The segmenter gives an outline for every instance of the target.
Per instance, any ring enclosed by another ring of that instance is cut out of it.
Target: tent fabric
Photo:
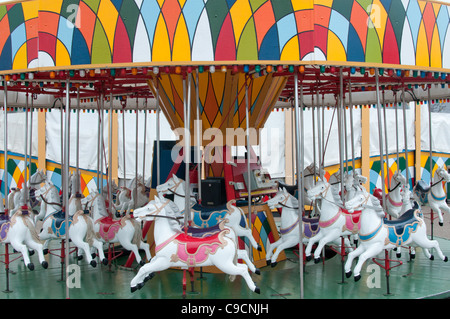
[[[262,140],[262,148],[255,147],[255,152],[261,155],[262,166],[268,170],[273,178],[283,178],[285,174],[285,142],[284,138],[285,122],[284,110],[271,113],[261,134]],[[118,113],[118,140],[119,178],[124,179],[123,146],[125,141],[126,154],[125,159],[126,179],[131,179],[135,177],[136,139],[136,113]],[[95,171],[97,167],[97,151],[98,113],[80,112],[80,168]],[[57,109],[46,113],[46,158],[57,163],[61,161],[61,114]],[[337,114],[333,116],[334,108],[324,109],[324,137],[328,141],[326,145],[325,166],[339,164],[339,146],[337,126]],[[8,114],[8,152],[23,154],[25,141],[24,112],[13,112]],[[450,129],[450,114],[432,112],[432,122],[433,152],[439,152],[448,153],[450,149],[450,139],[444,137]],[[398,129],[396,129],[395,108],[386,108],[388,146],[389,154],[397,153],[396,136],[398,130],[399,152],[404,151],[403,113],[401,108],[398,109]],[[156,113],[147,113],[147,125],[145,179],[150,178],[153,152],[153,142],[156,138]],[[313,142],[312,121],[312,108],[306,108],[304,114],[305,166],[313,162],[313,143],[318,145],[318,138],[317,133]],[[378,126],[377,108],[370,107],[370,156],[379,156]],[[361,158],[361,108],[353,108],[355,151],[355,158]],[[408,142],[408,150],[415,150],[415,117],[414,106],[409,106],[406,111]],[[421,109],[421,142],[423,151],[429,150],[428,123],[428,108],[424,105]],[[70,166],[76,166],[76,113],[72,113],[70,125]],[[139,151],[138,174],[142,175],[143,157],[144,113],[138,113],[138,135]],[[168,122],[161,113],[161,140],[173,140],[177,137],[171,130]],[[33,119],[32,155],[37,157],[38,151],[37,126],[37,117],[35,112]],[[345,139],[348,146],[347,159],[351,160],[351,145],[350,112],[346,110],[347,133]],[[104,113],[104,144],[107,164],[108,158],[108,114]],[[3,112],[0,112],[0,150],[3,150]],[[125,139],[122,133],[122,119],[125,115]],[[106,164],[103,171],[106,173]],[[316,122],[316,131],[318,126]]]

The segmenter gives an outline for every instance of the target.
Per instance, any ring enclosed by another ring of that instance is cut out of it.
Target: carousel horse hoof
[[[267,266],[271,265],[271,260],[269,259],[270,260],[266,260],[266,264]]]
[[[399,258],[401,258],[401,253],[396,253],[396,257]]]
[[[445,224],[443,222],[439,222],[439,226],[443,226]]]
[[[47,255],[49,251],[48,249],[44,249],[43,252],[44,255]]]
[[[260,288],[258,287],[256,287],[254,291],[255,293],[260,294]]]
[[[96,258],[98,256],[94,253],[91,254],[92,259]]]
[[[78,257],[77,255],[77,260],[79,261],[83,260],[84,256],[83,258],[83,255],[79,255]]]
[[[140,266],[144,266],[145,265],[145,261],[143,260],[142,260],[139,262]]]
[[[257,250],[261,252],[262,250],[262,249],[261,245],[258,244]]]
[[[277,262],[273,262],[272,264],[271,262],[271,267],[274,268],[277,264]]]
[[[261,275],[260,269],[258,268],[256,268],[254,273],[257,275]]]
[[[446,255],[443,261],[445,262],[448,262],[448,257]]]
[[[434,255],[431,255],[429,259],[432,260],[434,260]]]
[[[130,288],[131,292],[132,293],[133,293],[139,289],[135,286]]]
[[[347,272],[345,273],[346,277],[346,278],[350,278],[352,274],[352,271]]]
[[[137,285],[137,289],[139,289],[140,291],[141,287],[142,289],[145,284],[145,282],[142,282]]]
[[[29,255],[29,256],[33,256],[35,253],[35,251],[34,250],[30,250],[28,251]]]
[[[104,258],[102,261],[103,266],[104,265],[107,265],[108,263],[108,259]]]
[[[413,254],[410,254],[410,259],[415,259],[415,256],[417,255]]]
[[[360,280],[361,279],[361,275],[358,275],[354,277],[354,281],[356,282]]]
[[[47,261],[43,261],[41,264],[41,266],[45,269],[49,268],[48,267],[48,262]]]
[[[149,275],[144,278],[144,282],[146,282],[152,279],[155,275],[155,273],[150,273]]]
[[[306,258],[306,261],[311,261],[312,257],[310,254],[309,256],[304,257]]]
[[[33,271],[34,269],[35,268],[33,263],[30,263],[26,266],[30,269],[29,270]]]
[[[321,261],[321,257],[317,257],[319,258],[314,258],[314,263],[317,264]]]
[[[90,263],[91,266],[95,268],[97,266],[97,262],[94,260],[93,259]]]

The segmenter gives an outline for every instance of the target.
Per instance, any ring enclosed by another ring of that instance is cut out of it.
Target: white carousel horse
[[[125,186],[121,186],[117,192],[116,195],[116,203],[114,206],[116,210],[116,211],[125,212],[129,202],[131,201],[131,190]]]
[[[367,259],[375,256],[384,250],[411,244],[424,248],[425,254],[431,248],[435,248],[439,256],[443,261],[447,262],[448,258],[443,254],[436,240],[429,240],[426,233],[426,225],[422,217],[422,212],[418,209],[410,209],[403,215],[401,219],[393,221],[388,221],[384,219],[385,213],[377,198],[366,192],[360,192],[352,199],[346,202],[346,206],[349,211],[362,208],[361,225],[359,236],[361,243],[353,252],[349,253],[348,258],[344,267],[348,279],[352,274],[351,268],[354,258],[358,257],[358,262],[353,270],[355,282],[361,278],[360,273],[362,266]],[[431,254],[428,258],[433,259]]]
[[[36,196],[41,197],[41,210],[37,217],[38,220],[43,220],[42,230],[39,235],[40,239],[45,241],[44,248],[46,251],[48,248],[49,241],[55,239],[63,239],[66,235],[66,223],[65,214],[62,210],[59,193],[56,187],[50,181],[46,181],[44,185],[40,189],[36,190]],[[89,242],[93,235],[92,229],[89,223],[84,216],[84,212],[80,210],[68,218],[69,228],[69,237],[76,247],[84,251],[88,262],[92,267],[96,267],[97,263],[91,258]]]
[[[324,171],[319,169],[317,166],[314,166],[314,163],[312,163],[304,169],[302,173],[301,173],[304,179],[304,194],[303,198],[306,205],[312,205],[312,203],[306,195],[307,191],[314,186],[317,175],[320,181],[320,176],[324,176]],[[283,183],[279,182],[278,183],[279,188],[285,188],[289,193],[297,198],[296,194],[298,190],[298,185],[287,185]],[[313,210],[312,215],[314,215],[317,213]]]
[[[276,266],[278,256],[283,250],[299,244],[299,239],[300,237],[298,223],[299,223],[298,206],[299,204],[297,199],[284,188],[279,190],[277,194],[269,200],[267,202],[270,209],[280,208],[282,209],[280,231],[281,236],[279,240],[270,244],[266,251],[266,261],[269,266],[270,263],[272,267]],[[302,243],[307,244],[310,238],[316,236],[320,229],[319,222],[319,217],[309,218],[302,216]],[[341,245],[341,240],[335,240],[334,242],[337,246]],[[275,253],[272,252],[276,249]]]
[[[23,211],[19,209],[10,217],[6,214],[3,202],[3,197],[0,192],[0,209],[2,210],[0,213],[0,243],[10,244],[17,251],[21,253],[25,264],[30,270],[34,270],[34,266],[29,257],[28,248],[37,251],[40,264],[41,264],[44,269],[48,269],[48,264],[44,257],[43,250],[43,246],[40,241],[32,219],[31,218],[28,211]]]
[[[104,243],[120,243],[122,247],[133,252],[135,254],[136,260],[141,266],[145,264],[139,253],[139,249],[143,249],[145,251],[146,257],[149,261],[151,258],[150,249],[149,245],[142,240],[142,232],[140,224],[132,216],[127,215],[119,219],[114,219],[108,214],[103,196],[96,191],[89,194],[86,198],[82,200],[82,203],[86,203],[88,208],[92,211],[94,223],[94,231],[97,237],[97,239]]]
[[[313,246],[316,242],[320,242],[314,252],[314,262],[316,263],[320,262],[322,249],[327,243],[336,241],[342,236],[344,236],[345,246],[350,248],[350,243],[347,237],[349,235],[356,234],[359,229],[359,213],[357,212],[351,214],[344,210],[340,197],[331,190],[331,184],[324,181],[320,181],[306,193],[311,200],[322,198],[321,213],[319,219],[319,223],[320,229],[318,233],[310,239],[306,248],[305,251],[306,260],[311,260],[311,251]]]
[[[203,228],[188,226],[187,229],[187,233],[191,236],[198,237],[202,237],[206,235],[209,235],[215,232],[219,229],[226,227],[227,219],[223,219],[219,223],[211,227]],[[246,250],[242,249],[237,250],[238,259],[244,260],[247,265],[252,272],[260,276],[260,270],[252,263]],[[173,212],[177,215],[179,220],[184,218],[182,213],[179,209],[174,202],[170,201],[168,205],[170,205]],[[158,195],[160,201],[163,202],[167,199],[165,199],[162,194]],[[184,231],[184,227],[182,230]]]
[[[78,231],[82,232],[85,228],[86,230],[85,238],[87,243],[91,249],[91,253],[94,247],[98,252],[99,258],[101,262],[105,265],[107,265],[108,261],[105,257],[103,249],[103,243],[98,240],[95,235],[93,228],[94,222],[88,211],[83,211],[81,200],[83,197],[81,194],[77,193],[70,196],[69,201],[69,215],[73,220],[79,218],[83,218],[85,223],[87,227],[83,227],[82,223],[78,223],[72,224],[72,227],[76,227],[80,228]],[[78,250],[78,260],[81,260],[83,256],[87,249]],[[90,256],[95,259],[95,252]]]
[[[40,208],[39,201],[35,197],[35,189],[39,188],[40,184],[46,181],[46,176],[43,170],[38,170],[32,175],[31,175],[27,183],[29,193],[27,206],[34,212],[37,211],[39,214],[39,206]],[[8,196],[8,205],[10,216],[11,216],[19,209],[25,204],[23,199],[24,197],[24,188],[21,189],[17,188],[11,188],[10,193]]]
[[[297,199],[286,190],[285,188],[279,190],[277,194],[269,200],[267,202],[270,209],[280,208],[282,209],[280,231],[281,235],[280,239],[275,242],[270,244],[266,251],[266,261],[269,266],[270,263],[273,268],[277,263],[276,261],[280,253],[284,250],[299,244],[300,240],[298,207],[299,203]],[[303,237],[302,242],[307,243],[308,239],[316,234],[319,229],[319,218],[310,218],[302,217],[302,229]],[[276,249],[275,253],[272,252]]]
[[[240,275],[244,278],[250,290],[260,294],[260,289],[256,286],[248,272],[248,267],[244,264],[237,263],[237,250],[236,235],[231,228],[225,227],[220,231],[211,236],[200,238],[192,237],[185,234],[182,230],[174,211],[170,209],[169,200],[162,201],[157,197],[142,208],[135,209],[134,214],[138,220],[149,221],[154,219],[155,225],[155,230],[154,234],[156,247],[155,251],[155,255],[150,262],[141,267],[137,274],[130,282],[131,293],[143,287],[144,284],[153,273],[158,271],[162,271],[171,267],[180,267],[184,269],[192,267],[215,266],[220,270],[232,276]]]
[[[146,188],[144,184],[138,181],[136,187],[133,188],[131,192],[131,197],[130,201],[128,201],[126,209],[127,213],[128,212],[137,208],[142,207],[149,201],[148,195],[146,193]]]
[[[439,167],[436,171],[433,177],[431,185],[427,185],[422,181],[417,182],[413,190],[413,193],[416,200],[421,206],[429,206],[433,211],[438,213],[439,219],[439,225],[443,227],[443,218],[442,211],[446,212],[450,215],[450,209],[446,202],[446,197],[447,197],[443,183],[443,182],[447,183],[450,182],[450,176],[448,173],[443,167]]]
[[[243,212],[240,208],[233,205],[235,201],[229,201],[225,206],[206,208],[196,204],[195,199],[191,198],[191,219],[194,225],[201,227],[211,227],[215,225],[220,221],[225,218],[228,220],[226,225],[233,229],[238,236],[242,236],[247,238],[255,249],[262,250],[261,246],[256,241],[252,235],[251,231],[248,226],[247,220]],[[156,189],[159,195],[174,194],[174,202],[181,212],[184,212],[185,206],[185,181],[174,175],[165,183],[158,185]],[[245,222],[245,226],[241,226],[241,221]],[[209,215],[204,219],[204,215]]]
[[[406,178],[402,175],[400,171],[396,171],[396,173],[392,176],[390,184],[391,186],[386,197],[386,212],[390,215],[395,218],[399,218],[402,214],[401,212],[403,204],[402,196],[401,192],[407,184]]]

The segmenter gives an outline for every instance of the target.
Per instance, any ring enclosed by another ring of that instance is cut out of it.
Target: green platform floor
[[[415,260],[410,262],[406,253],[400,259],[404,265],[391,270],[390,287],[391,295],[386,296],[386,280],[382,269],[380,273],[380,288],[369,288],[367,283],[374,275],[366,269],[372,262],[365,264],[361,272],[362,278],[356,284],[352,278],[345,279],[345,283],[341,284],[341,265],[340,256],[333,257],[322,264],[307,263],[305,267],[304,282],[304,298],[309,299],[359,299],[383,299],[450,298],[450,262],[446,263],[437,258],[433,262],[427,259],[419,248]],[[81,270],[81,288],[69,288],[69,298],[74,299],[182,299],[182,270],[167,270],[159,273],[140,290],[131,294],[129,285],[138,268],[135,263],[132,270],[123,270],[119,266],[125,263],[126,257],[117,259],[110,272],[107,266],[99,265],[94,269],[83,261],[78,262]],[[226,274],[204,274],[204,279],[198,279],[200,273],[196,273],[195,293],[188,292],[185,299],[296,299],[300,297],[299,262],[292,250],[287,250],[288,259],[279,263],[275,268],[263,267],[259,276],[252,273],[252,277],[262,291],[259,295],[250,291],[243,280],[238,276],[232,283]],[[58,258],[50,255],[46,257],[49,263],[49,268],[45,270],[39,265],[37,256],[30,257],[36,266],[34,271],[27,270],[20,258],[11,264],[10,288],[14,292],[8,293],[2,292],[6,287],[5,267],[0,263],[0,299],[66,299],[65,281],[60,282],[61,268]],[[437,238],[445,255],[450,255],[450,240]],[[0,254],[4,254],[4,246],[0,245]],[[74,258],[70,256],[70,263],[76,263]]]

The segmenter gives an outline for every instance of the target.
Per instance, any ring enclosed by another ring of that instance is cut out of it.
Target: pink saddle
[[[225,247],[227,243],[223,237],[230,232],[226,229],[211,236],[201,238],[195,237],[190,236],[183,233],[177,235],[174,240],[177,244],[177,253],[172,256],[171,261],[175,262],[180,261],[185,263],[191,267],[195,267],[196,265],[206,261],[210,254],[215,254],[219,248]]]

